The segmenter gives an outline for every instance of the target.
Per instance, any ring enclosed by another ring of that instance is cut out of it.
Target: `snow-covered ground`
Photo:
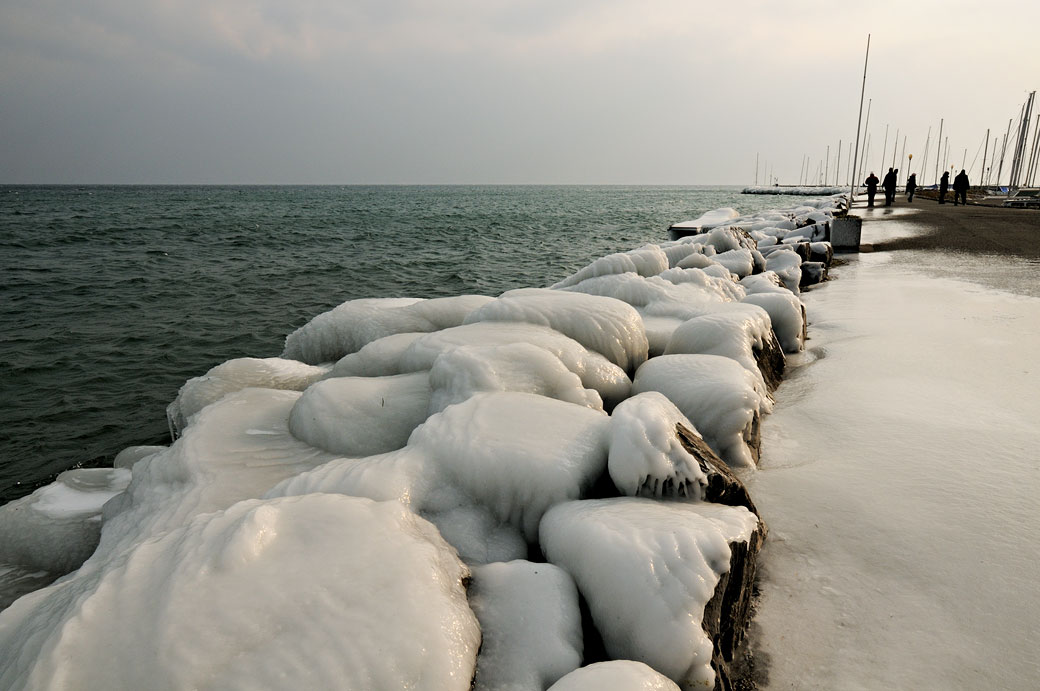
[[[771,530],[766,549],[756,648],[769,676],[768,689],[1032,689],[1040,682],[1036,645],[1040,640],[1040,507],[1040,366],[1037,362],[1040,280],[1024,261],[917,252],[861,254],[833,273],[837,279],[803,296],[810,318],[810,340],[804,353],[791,359],[772,414],[765,419],[761,468],[748,477],[749,489]],[[880,234],[916,233],[909,214],[906,223],[864,224],[864,242],[879,242]]]

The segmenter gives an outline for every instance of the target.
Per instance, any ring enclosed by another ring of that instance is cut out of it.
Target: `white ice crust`
[[[633,384],[633,392],[637,394],[654,390],[665,395],[696,427],[707,444],[730,466],[749,467],[753,465],[753,457],[743,437],[744,432],[758,416],[771,410],[771,401],[760,379],[733,359],[723,356],[706,354],[664,355],[650,360],[637,371]]]
[[[696,427],[662,393],[650,391],[628,398],[614,410],[612,417],[611,436],[608,460],[608,471],[615,487],[626,496],[678,497],[700,500],[707,483],[707,477],[695,458],[683,448],[676,433],[678,423],[696,433]]]
[[[787,246],[771,249],[802,225],[825,222],[836,200],[809,200],[798,208],[746,217],[724,209],[699,219],[709,233],[599,258],[550,289],[524,289],[500,297],[354,299],[316,317],[287,337],[282,358],[235,358],[184,384],[168,412],[177,439],[169,446],[131,447],[117,457],[112,469],[73,470],[32,495],[0,508],[0,580],[17,580],[25,594],[0,615],[0,688],[469,688],[475,672],[477,689],[673,689],[664,673],[685,687],[711,682],[710,651],[698,618],[729,558],[728,543],[747,539],[757,520],[747,510],[702,503],[705,473],[675,437],[677,424],[693,429],[730,465],[751,465],[744,434],[771,405],[751,350],[775,333],[788,353],[802,348],[799,256]],[[578,669],[582,652],[579,589],[615,661]],[[475,571],[470,607],[466,599],[467,562]],[[524,562],[539,547],[553,564]],[[0,587],[0,608],[12,597]]]
[[[607,650],[613,658],[643,661],[685,688],[713,685],[714,673],[710,666],[713,645],[701,627],[701,616],[720,576],[730,567],[730,543],[747,541],[757,525],[757,518],[745,508],[702,503],[661,502],[639,497],[568,502],[552,508],[542,521],[541,544],[548,560],[570,572],[586,600]]]
[[[355,352],[367,343],[392,334],[411,332],[429,332],[461,324],[468,313],[491,299],[485,296],[466,295],[454,297],[422,300],[408,298],[379,298],[348,301],[329,311],[319,315],[287,337],[282,357],[312,364],[318,364],[335,361],[348,354]]]
[[[474,685],[475,691],[496,691],[500,689],[542,691],[581,665],[583,646],[577,587],[567,572],[551,564],[516,560],[473,567],[473,579],[468,592],[470,605],[479,620],[483,636]]]
[[[0,688],[160,689],[412,688],[469,689],[480,639],[479,625],[468,606],[462,581],[468,571],[432,526],[394,502],[377,503],[358,498],[317,494],[304,497],[237,503],[228,509],[199,516],[180,527],[115,555],[103,566],[18,600],[3,616],[0,641],[6,660],[21,663],[0,665]],[[52,626],[41,630],[35,611],[46,610]]]
[[[550,687],[548,691],[679,691],[679,686],[669,679],[644,663],[628,660],[613,660],[597,663],[575,670]]]

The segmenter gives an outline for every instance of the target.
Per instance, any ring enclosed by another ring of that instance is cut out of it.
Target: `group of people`
[[[884,179],[880,181],[872,171],[864,183],[867,189],[868,203],[868,208],[874,207],[874,199],[880,182],[885,194],[885,206],[889,206],[894,202],[898,175],[898,169],[890,168]],[[953,187],[955,195],[953,204],[957,206],[958,200],[965,205],[967,204],[966,197],[970,185],[968,177],[964,169],[954,178]],[[938,193],[938,204],[944,204],[949,188],[949,172],[947,171],[941,176]],[[911,204],[917,187],[916,174],[911,174],[906,183],[907,199]]]

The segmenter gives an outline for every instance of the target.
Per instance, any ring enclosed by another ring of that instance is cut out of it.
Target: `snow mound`
[[[676,425],[682,424],[695,433],[697,428],[662,393],[650,391],[631,397],[618,406],[612,414],[611,436],[608,457],[608,471],[615,486],[621,493],[629,496],[676,497],[700,500],[707,485],[707,477],[697,461],[682,445],[676,433]]]
[[[94,570],[78,575],[17,601],[5,614],[5,625],[0,631],[0,647],[7,652],[0,663],[0,687],[29,689],[78,688],[108,689],[187,688],[233,689],[338,688],[376,689],[407,688],[469,689],[480,640],[478,623],[468,606],[463,582],[468,571],[432,526],[394,502],[379,503],[340,496],[314,495],[306,497],[238,503],[224,511],[203,515],[153,540],[145,541]]]
[[[645,663],[627,660],[616,660],[592,664],[572,672],[550,687],[548,691],[679,691],[679,687],[674,682],[654,670]]]
[[[282,357],[312,364],[333,362],[375,340],[393,334],[409,332],[430,332],[461,324],[468,313],[493,298],[482,296],[464,295],[460,296],[425,300],[409,298],[374,298],[348,301],[329,311],[318,315],[287,337]]]
[[[583,644],[577,588],[567,572],[551,564],[517,560],[473,567],[473,579],[468,592],[470,605],[479,620],[483,638],[477,664],[474,691],[496,691],[500,689],[542,691],[581,664]]]
[[[660,502],[637,497],[569,502],[555,506],[543,518],[540,542],[548,560],[570,572],[589,606],[590,613],[611,657],[642,661],[684,687],[712,686],[715,674],[711,668],[712,643],[701,627],[701,616],[720,577],[730,567],[730,543],[747,541],[757,525],[757,518],[745,508],[702,503]]]
[[[761,380],[734,360],[723,356],[697,354],[693,355],[664,355],[650,360],[637,371],[633,384],[633,392],[637,394],[649,391],[657,391],[663,394],[694,424],[706,443],[730,466],[753,466],[753,457],[743,437],[745,430],[762,414],[771,411],[771,401]]]
[[[597,352],[626,371],[633,372],[647,357],[647,341],[639,315],[631,306],[619,300],[573,292],[539,289],[521,289],[507,292],[497,299],[472,312],[466,319],[466,323],[485,321],[516,321],[548,326],[572,338],[590,350]]]

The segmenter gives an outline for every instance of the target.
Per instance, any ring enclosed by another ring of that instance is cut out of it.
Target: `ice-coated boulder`
[[[676,425],[681,424],[695,431],[694,425],[662,393],[650,391],[629,398],[617,407],[612,413],[608,469],[611,479],[618,491],[627,496],[665,497],[701,500],[707,483],[707,474],[694,457],[685,449],[676,433]]]
[[[403,447],[412,431],[427,418],[431,397],[430,378],[427,371],[380,377],[335,377],[318,382],[307,389],[292,408],[289,420],[289,429],[295,437],[311,445],[333,453],[359,457],[387,452]]]
[[[401,357],[399,365],[401,372],[411,372],[431,369],[438,357],[457,348],[469,346],[483,347],[525,343],[538,347],[549,352],[580,378],[583,386],[597,391],[606,405],[611,407],[630,394],[631,381],[625,371],[597,352],[590,351],[573,339],[547,326],[518,322],[478,322],[423,335],[412,343]]]
[[[335,495],[312,495],[267,501],[249,500],[218,512],[200,515],[183,525],[14,603],[0,619],[0,687],[7,689],[380,689],[425,688],[469,690],[481,637],[478,622],[467,604],[464,582],[469,572],[433,526],[397,504]]]
[[[722,574],[730,571],[731,543],[748,543],[758,526],[757,518],[745,508],[702,503],[663,502],[639,497],[567,502],[554,507],[543,518],[540,534],[542,548],[548,560],[570,572],[587,602],[594,624],[601,635],[608,654],[615,659],[641,660],[685,688],[713,687],[713,642],[702,626],[702,617]]]
[[[211,368],[204,376],[191,378],[181,387],[176,398],[167,408],[167,414],[172,430],[179,435],[188,423],[189,418],[203,408],[230,393],[251,387],[301,391],[325,375],[326,369],[296,361],[280,358],[236,358]]]
[[[588,349],[599,353],[627,372],[633,372],[647,357],[647,341],[639,315],[633,307],[617,299],[567,291],[539,289],[522,289],[507,292],[497,299],[480,307],[467,317],[466,323],[485,321],[511,321],[524,322],[551,327],[580,343]]]
[[[548,691],[679,691],[679,687],[672,681],[644,663],[630,660],[612,660],[593,664],[575,670],[550,687]]]
[[[621,274],[630,272],[643,276],[651,276],[656,275],[669,267],[669,260],[664,251],[657,245],[650,244],[634,250],[607,255],[596,260],[565,279],[551,286],[557,289],[575,285],[587,279],[602,276]]]
[[[348,301],[331,310],[315,317],[287,337],[282,357],[313,364],[333,362],[375,340],[394,334],[410,332],[430,332],[461,324],[470,312],[493,298],[474,295],[459,296],[424,300],[409,298],[373,298]]]
[[[710,447],[731,466],[752,467],[757,461],[760,445],[760,416],[770,411],[772,403],[760,380],[734,360],[720,355],[683,354],[679,355],[665,355],[648,360],[637,372],[633,384],[633,394],[656,390],[665,395],[696,427]]]
[[[781,381],[785,364],[783,353],[773,333],[771,321],[767,311],[749,302],[733,305],[725,311],[719,311],[686,321],[674,331],[665,349],[665,354],[710,354],[726,356],[738,362],[760,379],[771,390],[775,390]]]
[[[395,498],[437,525],[443,535],[471,564],[526,558],[528,544],[536,543],[540,518],[553,504],[583,497],[606,470],[610,420],[602,411],[528,393],[479,393],[432,416],[412,433],[404,450],[361,459],[339,459],[285,481],[267,496],[296,495],[317,492],[348,494],[382,500]]]
[[[473,578],[468,591],[469,602],[480,623],[482,639],[473,691],[496,691],[500,689],[515,691],[542,691],[581,664],[583,647],[581,621],[577,589],[568,572],[551,564],[519,560],[473,566]]]
[[[63,472],[52,482],[29,495],[0,506],[0,570],[13,569],[28,573],[44,572],[52,579],[77,569],[91,554],[97,546],[101,529],[101,511],[106,502],[126,489],[131,480],[131,471],[121,468],[81,468]],[[9,603],[0,601],[0,609]]]
[[[382,337],[366,344],[356,352],[344,356],[337,361],[327,376],[331,377],[354,376],[383,376],[403,373],[401,366],[401,359],[412,343],[424,334],[420,332],[405,332]]]
[[[768,313],[773,331],[784,352],[789,354],[799,352],[803,349],[806,336],[806,322],[804,305],[798,297],[788,291],[781,289],[781,292],[761,292],[748,294],[741,302],[759,306]]]
[[[565,366],[559,357],[547,350],[531,344],[522,342],[502,345],[482,346],[462,346],[446,351],[437,357],[428,375],[432,393],[429,414],[440,412],[449,405],[459,403],[479,392],[509,391],[536,394],[588,407],[597,410],[603,410],[603,400],[597,390],[584,388],[580,377]]]

